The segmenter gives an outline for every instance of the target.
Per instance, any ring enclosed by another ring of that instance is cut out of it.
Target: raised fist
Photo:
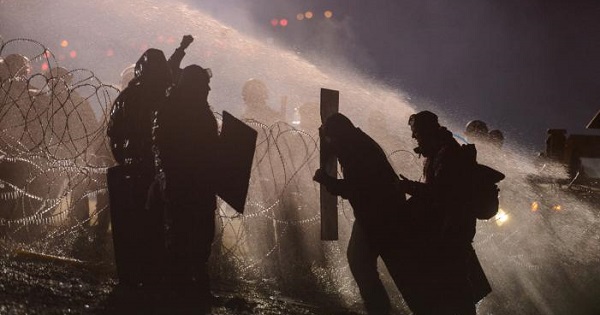
[[[180,47],[183,49],[185,49],[193,42],[194,38],[190,35],[184,35],[180,44]]]

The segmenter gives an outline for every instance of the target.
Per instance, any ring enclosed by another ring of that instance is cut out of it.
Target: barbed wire
[[[83,250],[90,250],[97,245],[93,240],[110,231],[106,175],[107,169],[115,164],[110,152],[106,135],[109,109],[120,91],[114,87],[104,84],[88,69],[68,70],[60,66],[52,52],[40,43],[27,39],[13,39],[0,45],[0,56],[5,60],[9,53],[31,52],[24,65],[14,69],[4,62],[0,64],[0,112],[0,233],[4,243],[64,256],[77,256]],[[319,166],[318,140],[308,133],[283,122],[267,125],[257,120],[248,119],[244,121],[259,132],[244,216],[240,215],[219,199],[217,215],[219,224],[212,259],[214,268],[224,268],[221,263],[226,260],[231,266],[221,271],[221,276],[226,277],[235,270],[248,277],[263,277],[274,274],[269,268],[283,270],[289,264],[308,270],[315,261],[327,261],[335,266],[346,266],[345,257],[333,244],[323,245],[318,240],[320,228],[319,188],[311,177]],[[294,241],[300,235],[308,235],[317,241],[309,251],[299,254]],[[347,204],[341,201],[342,220],[353,220]],[[44,71],[31,73],[33,63]],[[222,115],[215,113],[219,121]]]

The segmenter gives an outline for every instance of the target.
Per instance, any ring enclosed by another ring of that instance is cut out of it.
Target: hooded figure
[[[418,308],[413,282],[407,277],[411,270],[408,265],[411,260],[407,255],[403,242],[409,236],[404,234],[405,230],[400,224],[406,222],[405,213],[402,209],[405,202],[403,194],[397,194],[397,176],[381,147],[370,137],[360,129],[354,126],[346,116],[338,113],[331,116],[320,129],[323,140],[328,141],[342,168],[343,180],[330,177],[322,170],[317,170],[314,179],[325,186],[329,192],[349,200],[354,212],[355,220],[349,242],[347,254],[350,269],[357,283],[366,308],[369,314],[388,314],[391,308],[389,298],[377,272],[377,258],[381,256],[408,305],[413,311]]]
[[[107,133],[111,141],[111,149],[116,160],[120,164],[134,164],[153,169],[154,157],[152,150],[152,124],[155,112],[166,99],[167,89],[172,85],[172,74],[166,59],[162,51],[155,49],[148,49],[137,62],[135,68],[135,77],[116,99],[111,112]]]
[[[160,165],[164,171],[166,182],[165,190],[168,202],[168,212],[172,220],[169,238],[171,245],[169,251],[172,261],[169,269],[174,282],[181,285],[191,285],[200,291],[201,297],[210,298],[210,286],[206,266],[209,257],[215,229],[216,191],[215,183],[218,175],[216,171],[218,144],[218,128],[216,119],[207,101],[211,72],[196,65],[192,65],[183,69],[179,82],[173,90],[166,105],[160,108],[157,115],[157,126],[155,130],[155,137]]]
[[[155,177],[155,169],[152,134],[153,122],[156,110],[165,102],[167,93],[172,84],[172,76],[170,67],[161,50],[149,49],[141,57],[135,65],[135,77],[116,99],[111,112],[107,133],[109,137],[111,150],[116,161],[119,165],[110,169],[108,173],[108,183],[113,231],[113,236],[118,275],[121,282],[131,285],[161,281],[165,247],[163,215],[163,205],[159,202],[149,202],[154,193],[150,190]]]

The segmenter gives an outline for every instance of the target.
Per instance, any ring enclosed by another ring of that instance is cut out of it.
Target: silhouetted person
[[[148,198],[156,193],[150,189],[155,177],[155,154],[153,150],[152,128],[156,110],[166,102],[167,92],[173,83],[173,73],[178,73],[181,60],[184,55],[183,49],[191,43],[192,37],[185,36],[180,46],[167,62],[162,50],[148,49],[137,62],[135,68],[135,77],[116,99],[111,112],[107,133],[110,139],[110,148],[117,163],[121,166],[119,177],[121,178],[119,191],[110,191],[113,225],[113,236],[115,240],[115,255],[119,266],[119,257],[124,257],[122,266],[128,266],[118,269],[121,282],[136,285],[141,282],[153,283],[161,280],[165,247],[164,234],[163,205],[154,198]]]
[[[414,151],[426,158],[424,165],[424,183],[405,180],[400,182],[403,191],[412,196],[409,201],[417,232],[422,241],[421,260],[422,274],[431,276],[422,280],[430,286],[428,309],[422,314],[475,314],[475,303],[489,292],[480,292],[477,288],[480,279],[485,279],[479,266],[476,256],[471,244],[475,233],[476,219],[467,206],[469,194],[464,191],[469,184],[467,180],[470,176],[469,165],[458,143],[447,129],[439,125],[437,116],[429,111],[423,111],[411,116],[409,120],[413,138],[417,140],[418,146]]]
[[[152,124],[154,113],[162,103],[166,102],[166,93],[172,82],[171,71],[161,50],[148,49],[136,63],[135,77],[126,89],[118,96],[112,109],[107,133],[110,139],[111,149],[116,162],[122,166],[122,177],[127,178],[130,184],[126,187],[120,187],[118,190],[131,189],[118,199],[120,191],[109,191],[111,202],[111,215],[113,219],[113,238],[115,238],[115,252],[120,282],[135,285],[139,283],[156,282],[160,271],[161,250],[164,246],[163,235],[163,218],[162,209],[155,207],[147,207],[149,188],[154,179],[154,154],[152,150]],[[120,256],[127,257],[125,262],[118,261]],[[127,268],[119,268],[122,264],[127,264]]]
[[[562,161],[565,159],[566,141],[567,143],[566,130],[564,129],[549,129],[547,132],[546,146],[545,155],[548,159],[556,161]]]
[[[489,142],[497,148],[500,149],[503,147],[504,141],[504,137],[503,133],[499,130],[498,129],[494,129],[489,132],[488,136]]]
[[[283,120],[281,113],[274,110],[268,105],[269,93],[267,87],[264,82],[258,79],[249,79],[244,85],[242,91],[242,98],[245,106],[243,115],[241,116],[245,119],[253,119],[268,126]]]
[[[72,87],[73,73],[62,67],[56,67],[44,72],[47,82],[48,90],[38,95],[36,101],[36,111],[32,111],[31,125],[42,123],[49,125],[43,129],[43,135],[45,148],[54,158],[71,160],[80,168],[92,167],[97,164],[98,160],[95,153],[103,141],[101,126],[96,117],[90,103],[77,92],[77,87]],[[89,201],[85,195],[87,191],[92,191],[99,188],[91,176],[78,175],[74,176],[65,176],[64,180],[71,191],[72,218],[79,224],[89,225],[90,214]]]
[[[25,127],[28,113],[32,106],[33,93],[28,90],[28,80],[30,69],[30,62],[28,58],[19,54],[11,54],[0,59],[0,137],[2,141],[0,145],[1,155],[14,156],[21,155],[33,148],[29,139],[28,131]],[[18,160],[3,159],[0,163],[0,180],[6,184],[0,185],[0,194],[4,197],[0,198],[0,219],[13,220],[23,217],[24,213],[31,214],[20,206],[24,204],[20,201],[15,189],[10,185],[14,185],[21,189],[26,189],[33,166]],[[8,226],[0,226],[0,231],[4,234]]]
[[[406,270],[403,275],[402,262],[409,262],[409,258],[403,259],[401,253],[404,238],[403,229],[399,226],[399,222],[406,222],[406,218],[402,216],[401,209],[404,203],[404,195],[397,192],[397,177],[382,148],[370,137],[357,127],[343,114],[333,114],[320,129],[324,139],[330,143],[333,153],[338,157],[343,173],[343,179],[332,178],[320,169],[315,173],[314,180],[324,185],[330,193],[349,200],[354,212],[355,220],[349,242],[347,254],[350,269],[357,283],[366,308],[369,314],[388,314],[390,310],[390,300],[377,272],[377,258],[381,256],[403,296],[411,308],[417,308],[412,289],[406,281]]]
[[[156,141],[161,165],[166,177],[166,193],[169,213],[172,221],[170,230],[172,263],[169,267],[172,278],[176,284],[193,285],[200,290],[201,297],[210,298],[210,284],[206,266],[210,253],[215,231],[216,189],[216,165],[218,150],[218,129],[216,119],[207,101],[211,73],[197,65],[192,65],[183,69],[181,78],[173,90],[166,105],[160,108],[157,117]]]
[[[29,58],[19,54],[11,54],[0,60],[0,129],[6,139],[20,150],[30,150],[38,143],[32,144],[26,126],[26,122],[32,108],[34,96],[37,91],[31,91],[28,80],[31,69]]]

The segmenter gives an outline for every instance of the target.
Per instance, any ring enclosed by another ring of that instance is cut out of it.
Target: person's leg
[[[436,275],[439,292],[438,298],[439,314],[460,315],[472,315],[476,314],[476,309],[471,285],[468,279],[467,260],[465,248],[462,246],[442,246],[439,251],[438,262],[438,271]]]
[[[369,314],[388,314],[391,307],[389,298],[381,280],[377,268],[377,258],[379,255],[375,249],[369,245],[359,225],[355,221],[349,243],[347,253],[348,263],[353,276],[359,288],[360,293],[368,313]]]
[[[194,232],[191,251],[192,255],[192,274],[196,287],[203,298],[211,298],[210,287],[210,278],[208,272],[207,266],[210,255],[215,232],[215,222],[214,209],[201,209],[196,209],[197,216],[195,218],[195,226],[198,227],[191,232]]]

